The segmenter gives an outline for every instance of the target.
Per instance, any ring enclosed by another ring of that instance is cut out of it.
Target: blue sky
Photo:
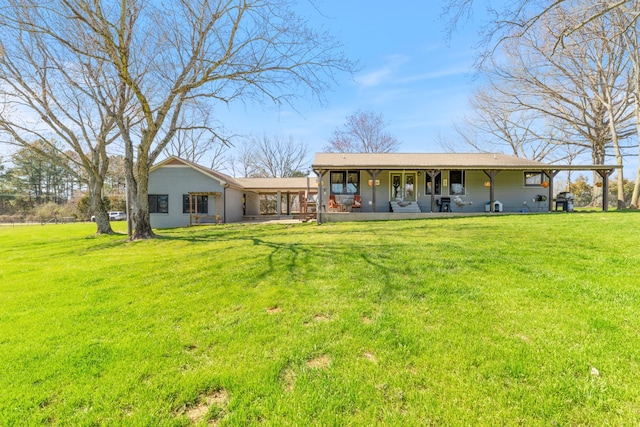
[[[475,29],[470,25],[446,42],[444,33],[445,25],[441,16],[441,5],[439,1],[390,2],[386,1],[336,0],[318,0],[315,8],[305,0],[300,0],[301,12],[309,16],[313,27],[325,27],[343,44],[347,57],[359,62],[359,71],[353,76],[343,75],[335,89],[326,95],[327,101],[324,106],[309,102],[296,103],[297,112],[289,108],[278,110],[262,106],[234,104],[220,116],[227,128],[237,134],[291,136],[308,144],[311,153],[322,150],[334,130],[345,122],[347,116],[358,110],[368,110],[382,115],[388,124],[387,130],[401,141],[401,152],[433,152],[444,151],[439,142],[439,136],[453,136],[452,123],[465,112],[469,95],[473,87],[472,68],[476,53],[473,48]]]

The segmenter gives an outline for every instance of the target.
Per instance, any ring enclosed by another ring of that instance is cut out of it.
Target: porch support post
[[[317,224],[321,224],[321,216],[323,212],[324,203],[323,200],[323,179],[327,172],[326,170],[313,169],[317,176],[318,189],[316,209]]]
[[[603,205],[602,208],[603,213],[608,211],[609,195],[609,177],[614,171],[614,169],[601,169],[595,171],[601,176],[603,185],[602,188],[603,193],[602,200]]]
[[[430,170],[426,170],[426,172],[430,178],[431,188],[431,213],[435,212],[435,178],[442,172],[439,170],[432,169]]]
[[[372,178],[372,212],[376,212],[376,178],[377,174],[381,171],[377,170],[368,170]]]
[[[549,178],[548,196],[549,204],[549,212],[553,211],[552,210],[554,189],[554,179],[556,175],[561,171],[559,170],[543,170],[545,171],[541,171]]]
[[[280,190],[278,190],[277,193],[277,198],[276,202],[277,202],[276,206],[277,210],[277,214],[279,217],[282,213],[282,195]]]
[[[286,196],[286,204],[287,202],[286,211],[286,215],[290,215],[290,207],[291,203],[290,202],[290,193],[291,192],[287,191]]]
[[[494,180],[495,176],[501,171],[495,170],[484,170],[483,172],[488,176],[490,185],[489,188],[490,208],[490,212],[493,213],[495,212],[495,201],[494,184]]]

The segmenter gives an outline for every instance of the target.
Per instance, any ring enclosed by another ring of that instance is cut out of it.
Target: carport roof
[[[276,193],[277,191],[288,192],[306,191],[308,182],[306,177],[296,177],[292,178],[236,178],[237,181],[242,184],[245,189],[249,191],[254,191],[260,193]],[[310,192],[317,192],[317,185],[314,178],[309,182]]]

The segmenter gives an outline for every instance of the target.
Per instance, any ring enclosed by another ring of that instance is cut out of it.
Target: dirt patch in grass
[[[276,314],[282,311],[281,307],[275,306],[267,309],[267,313],[270,314]]]
[[[192,423],[196,424],[202,421],[207,417],[209,426],[214,426],[218,425],[219,421],[224,417],[229,400],[229,396],[227,390],[221,389],[200,396],[195,404],[186,408],[180,413],[187,416]],[[211,415],[207,416],[211,410]]]
[[[321,355],[307,361],[306,363],[307,367],[314,369],[326,369],[331,363],[331,359],[326,355]]]
[[[377,359],[374,354],[373,354],[370,352],[364,352],[363,355],[364,358],[368,360],[369,360],[375,364],[377,364]]]
[[[309,326],[315,323],[321,323],[330,322],[331,320],[332,319],[328,316],[323,314],[315,314],[311,320],[305,322],[304,324],[305,326]]]
[[[198,348],[199,347],[195,344],[189,344],[184,346],[184,350],[189,353],[192,352],[196,351]]]
[[[313,318],[314,321],[317,322],[327,322],[331,319],[328,316],[320,314],[316,314]]]
[[[290,368],[286,368],[281,374],[281,381],[283,389],[288,392],[292,392],[294,390],[296,379],[296,375],[294,371]]]

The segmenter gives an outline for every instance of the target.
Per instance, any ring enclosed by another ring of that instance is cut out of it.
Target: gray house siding
[[[151,172],[149,180],[149,194],[168,195],[169,199],[168,213],[151,213],[150,216],[152,228],[167,228],[189,226],[189,213],[183,213],[183,195],[192,192],[218,192],[223,193],[224,189],[218,180],[212,178],[188,166],[180,166],[168,165]],[[222,210],[213,204],[222,202],[222,198],[215,198],[211,195],[208,199],[208,211],[211,216]],[[239,204],[227,206],[226,216],[236,218],[239,205],[240,214],[240,220],[242,216],[241,203],[241,198]],[[230,197],[235,200],[235,196]]]
[[[548,189],[540,187],[526,187],[524,181],[524,171],[520,170],[513,171],[500,171],[496,176],[494,182],[494,199],[502,204],[503,212],[519,212],[525,209],[530,211],[543,210],[548,210],[548,201],[540,202],[535,201],[536,196],[548,194]],[[461,197],[463,201],[472,203],[459,206],[452,202],[451,210],[455,212],[484,212],[490,200],[490,189],[484,185],[490,179],[483,171],[477,170],[464,170],[466,195]],[[391,179],[392,173],[402,173],[402,171],[395,171],[384,170],[377,173],[376,178],[379,182],[376,188],[376,212],[387,212],[391,209],[389,203],[392,198]],[[416,173],[415,191],[417,202],[422,212],[431,212],[431,195],[426,193],[427,183],[430,179],[424,170],[408,170],[404,172]],[[362,170],[360,174],[360,193],[362,200],[362,212],[373,212],[373,187],[368,184],[372,178],[368,171]],[[436,194],[436,200],[442,197],[452,197],[451,192],[450,170],[441,170],[442,179],[441,194]],[[328,205],[329,195],[331,194],[330,179],[330,171],[322,178],[323,192],[322,198],[325,209]],[[438,211],[440,206],[436,205],[433,210]]]
[[[252,192],[245,192],[246,215],[254,216],[260,214],[260,201],[259,194]]]
[[[224,215],[224,222],[230,223],[235,222],[241,222],[243,218],[243,212],[242,208],[243,200],[243,196],[244,192],[234,188],[225,188],[224,202],[226,209]]]

